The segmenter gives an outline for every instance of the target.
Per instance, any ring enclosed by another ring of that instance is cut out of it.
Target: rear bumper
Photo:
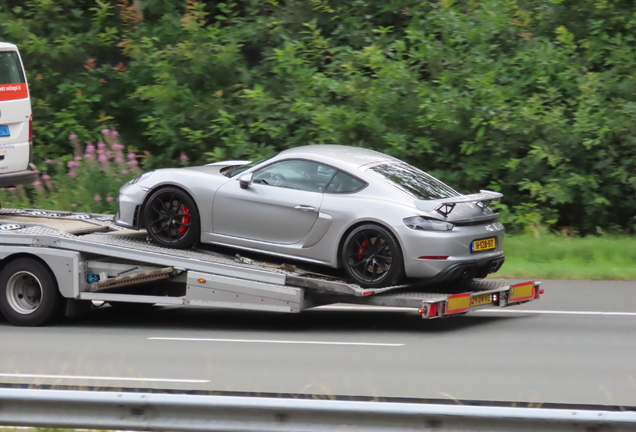
[[[34,165],[30,163],[27,170],[4,173],[0,174],[0,188],[12,187],[20,184],[31,183],[38,179],[39,172]]]
[[[432,283],[439,283],[471,280],[475,278],[485,278],[488,274],[493,273],[499,270],[505,261],[505,257],[501,256],[500,257],[492,258],[476,261],[464,263],[459,263],[451,265],[431,279],[427,279],[427,282]]]

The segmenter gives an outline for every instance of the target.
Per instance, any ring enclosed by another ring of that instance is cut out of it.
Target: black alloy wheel
[[[146,204],[144,212],[144,225],[150,237],[161,246],[180,249],[188,249],[196,245],[200,239],[200,221],[197,207],[192,198],[184,191],[175,187],[168,187],[157,190],[153,193]]]
[[[398,284],[404,277],[404,271],[403,256],[398,242],[390,231],[381,226],[373,224],[365,224],[354,229],[346,238],[342,251],[342,262],[348,275],[361,286],[371,288],[379,288]]]
[[[0,273],[0,311],[12,324],[22,326],[37,326],[42,325],[62,316],[64,311],[65,301],[58,289],[57,280],[47,265],[35,258],[21,257],[8,262]]]

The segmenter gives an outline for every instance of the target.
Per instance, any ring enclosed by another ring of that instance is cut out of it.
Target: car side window
[[[254,172],[252,182],[256,184],[260,184],[272,186],[314,192],[323,192],[326,186],[335,174],[337,169],[311,161],[296,159],[290,159],[273,163]]]
[[[366,183],[348,174],[341,171],[338,171],[329,184],[326,189],[326,193],[353,193],[358,191],[362,189],[366,184]]]

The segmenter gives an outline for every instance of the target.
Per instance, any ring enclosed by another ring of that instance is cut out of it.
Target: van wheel
[[[45,324],[62,315],[64,307],[64,299],[58,289],[57,281],[48,266],[33,258],[24,257],[16,259],[8,263],[0,272],[0,310],[7,320],[15,325],[26,326],[37,326]]]

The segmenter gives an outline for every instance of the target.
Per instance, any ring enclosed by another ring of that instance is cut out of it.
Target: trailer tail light
[[[535,298],[537,294],[536,288],[534,282],[525,282],[517,284],[511,286],[510,291],[509,298],[509,302],[518,302],[530,300]]]
[[[432,317],[437,316],[437,303],[432,303],[428,305],[428,310],[426,314],[427,317]]]
[[[462,293],[460,294],[454,294],[449,296],[446,305],[446,314],[453,314],[466,312],[470,308],[471,302],[471,293]]]

